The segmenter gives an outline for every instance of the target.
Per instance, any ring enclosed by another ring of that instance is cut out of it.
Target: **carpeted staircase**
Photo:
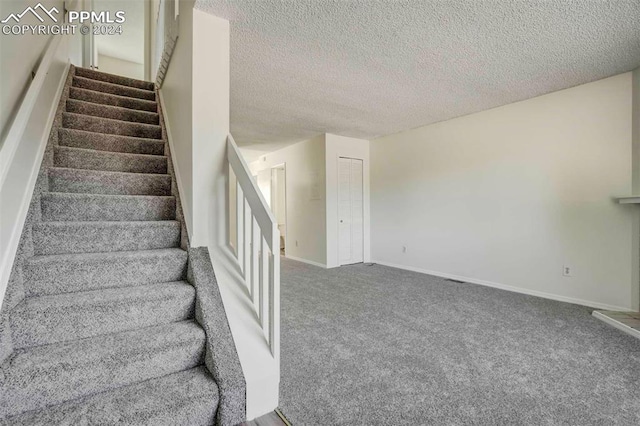
[[[207,335],[196,319],[196,288],[187,281],[188,253],[186,249],[174,188],[153,84],[79,68],[72,68],[57,131],[57,143],[53,145],[52,162],[46,169],[46,184],[39,196],[40,217],[31,224],[32,255],[21,261],[23,299],[9,312],[12,352],[0,369],[0,424],[215,424],[220,395],[218,386],[205,362]]]

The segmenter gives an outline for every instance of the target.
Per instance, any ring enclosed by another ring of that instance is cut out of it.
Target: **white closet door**
[[[339,158],[338,171],[338,193],[339,245],[339,264],[345,264],[350,263],[351,255],[351,159]]]
[[[339,263],[342,265],[363,262],[363,161],[358,159],[339,158],[338,171],[338,208],[339,230]]]
[[[358,263],[363,262],[363,225],[363,164],[362,160],[352,159],[351,162],[351,263]]]

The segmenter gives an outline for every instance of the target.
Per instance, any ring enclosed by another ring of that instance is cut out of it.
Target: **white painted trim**
[[[327,268],[326,264],[324,264],[305,259],[285,254],[285,258],[297,261],[315,266],[327,269]]]
[[[262,193],[258,187],[256,182],[253,178],[250,169],[230,133],[227,138],[227,155],[229,164],[234,173],[237,182],[240,186],[244,197],[250,207],[251,212],[259,226],[270,249],[275,253],[279,253],[279,231],[277,227],[277,222]]]
[[[598,311],[593,311],[592,315],[596,318],[608,324],[621,331],[634,337],[640,339],[640,331],[633,328],[625,324],[607,316]]]
[[[50,41],[34,78],[31,82],[13,122],[2,147],[0,150],[0,189],[3,185],[10,166],[12,162],[38,98],[53,59],[59,45],[63,36],[53,36]]]
[[[13,265],[24,226],[39,173],[59,103],[62,92],[64,88],[70,67],[69,59],[67,57],[66,68],[62,74],[57,86],[53,101],[50,107],[41,140],[39,141],[37,154],[32,164],[33,166],[28,179],[26,190],[23,192],[17,217],[9,236],[8,241],[7,248],[0,262],[0,306],[2,305]],[[50,48],[55,47],[53,53],[47,52],[46,56],[50,56],[46,68],[39,68],[38,72],[42,71],[44,75],[48,74],[52,59],[60,43],[62,37],[58,37],[58,42],[50,44]],[[37,93],[31,95],[34,100],[38,100],[44,79],[39,84]],[[19,143],[30,117],[28,117],[24,123],[19,124],[22,128],[18,142]],[[17,145],[10,157],[13,158],[17,149]],[[29,109],[29,116],[33,108],[33,104]],[[27,94],[31,93],[31,86]],[[5,176],[7,171],[2,171]],[[21,107],[20,112],[24,109]]]
[[[628,308],[591,301],[543,292],[520,288],[504,284],[483,280],[455,275],[446,273],[408,266],[380,261],[372,260],[372,263],[376,263],[381,265],[434,276],[461,281],[468,283],[481,285],[494,288],[522,294],[534,296],[557,301],[585,306],[599,309],[617,311],[629,311]]]
[[[635,195],[637,196],[633,196],[617,197],[615,198],[619,204],[640,204],[640,196]]]
[[[162,89],[157,90],[158,96],[158,100],[163,118],[168,142],[171,153],[171,158],[174,171],[174,174],[178,188],[178,193],[182,195],[186,194],[181,178],[181,174],[179,172],[178,163],[176,157],[176,150],[175,150],[171,131],[170,122],[167,116]],[[188,217],[191,212],[188,211],[183,199],[181,197],[181,207],[183,212],[183,216]],[[189,241],[192,234],[187,220],[184,221],[189,239]]]

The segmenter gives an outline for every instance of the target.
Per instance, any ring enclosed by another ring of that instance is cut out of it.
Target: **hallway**
[[[640,417],[640,342],[593,318],[589,308],[504,291],[472,284],[450,282],[440,278],[377,265],[369,266],[361,264],[328,270],[282,258],[282,371],[280,409],[294,425],[347,424],[391,425],[412,424],[639,424]]]

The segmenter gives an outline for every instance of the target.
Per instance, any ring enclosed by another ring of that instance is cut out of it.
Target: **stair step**
[[[76,87],[70,87],[69,94],[69,99],[75,99],[98,104],[115,106],[137,110],[152,112],[157,112],[158,110],[156,101],[151,101],[112,94]]]
[[[66,168],[84,169],[136,173],[163,174],[167,174],[167,157],[163,156],[114,152],[102,151],[80,148],[59,146],[54,148],[54,166]]]
[[[15,307],[11,313],[12,342],[16,349],[74,340],[185,320],[194,318],[195,290],[187,281],[176,282],[158,283],[135,287],[115,288],[28,298]]]
[[[155,92],[116,84],[99,81],[74,75],[73,79],[72,86],[85,89],[111,94],[152,101],[156,101]]]
[[[139,111],[115,106],[102,105],[79,100],[69,99],[66,103],[66,111],[74,113],[120,120],[125,121],[159,125],[159,115],[154,112]]]
[[[63,193],[48,192],[42,194],[41,199],[42,221],[150,221],[173,220],[176,215],[176,202],[174,196],[141,196],[119,195],[91,194]]]
[[[62,123],[63,127],[101,133],[147,138],[158,139],[162,139],[162,131],[161,126],[141,123],[136,123],[125,121],[65,112],[64,111]]]
[[[74,129],[66,129],[62,128],[58,130],[59,138],[59,146],[65,146],[111,152],[120,152],[136,154],[159,155],[164,155],[164,142],[160,140],[147,138],[140,138],[92,132]]]
[[[134,222],[50,222],[34,223],[32,232],[33,236],[34,254],[40,255],[75,253],[145,250],[178,247],[180,243],[180,223],[176,221],[136,221]]]
[[[57,344],[53,344],[18,350],[13,355],[0,387],[0,412],[10,415],[41,408],[116,388],[186,370],[203,364],[206,338],[203,328],[191,321],[182,321],[123,332],[109,334]]]
[[[133,195],[171,195],[171,175],[114,172],[61,168],[49,168],[49,191],[56,192],[89,193]]]
[[[25,295],[29,297],[95,290],[104,288],[125,287],[184,280],[186,275],[188,253],[180,248],[115,252],[33,256],[25,261],[23,268]]]
[[[154,91],[155,87],[154,83],[142,80],[134,79],[122,76],[107,73],[86,68],[78,68],[75,69],[75,75],[78,76],[100,81],[132,87],[140,89],[149,90]]]
[[[219,400],[218,386],[205,367],[197,367],[192,369],[105,392],[74,401],[36,411],[29,412],[9,419],[10,425],[23,426],[47,426],[53,424],[71,424],[94,425],[119,424],[157,426],[188,425],[201,426],[214,424]]]

